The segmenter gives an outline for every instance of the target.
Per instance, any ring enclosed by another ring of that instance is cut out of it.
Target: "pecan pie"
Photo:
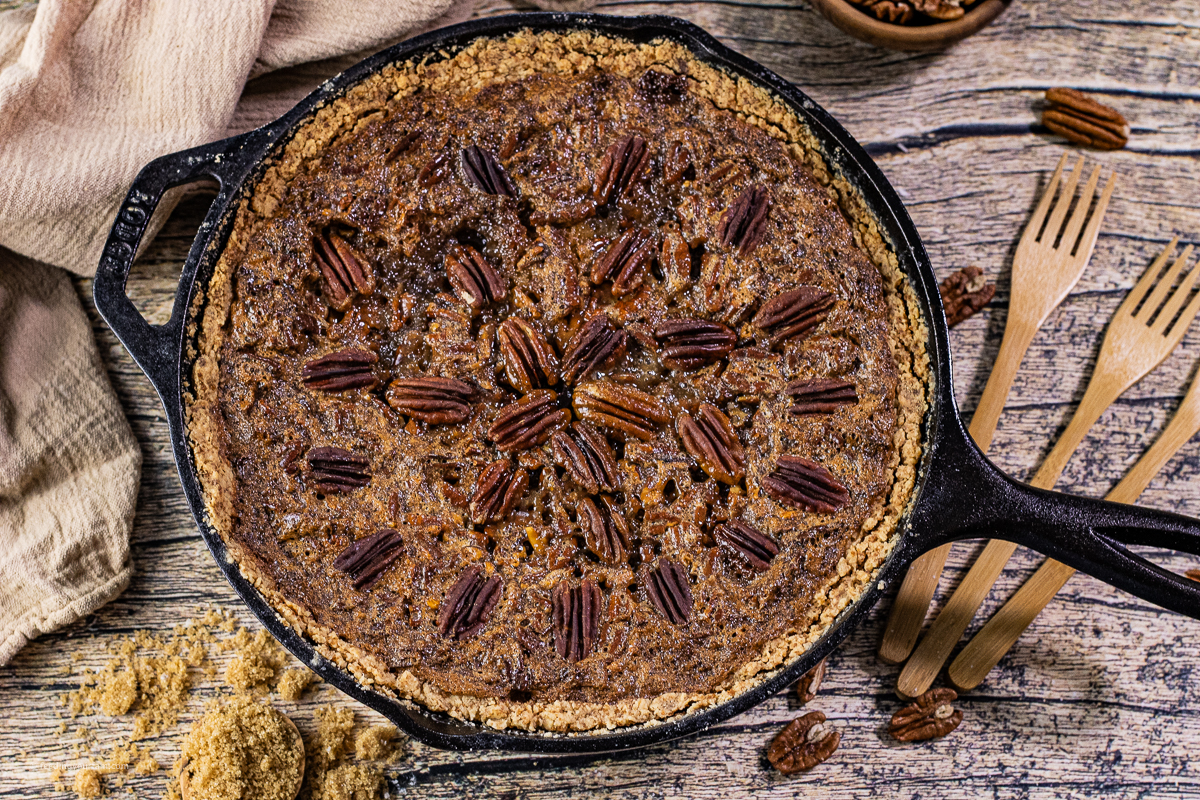
[[[804,651],[862,590],[888,553],[912,492],[928,368],[916,299],[853,189],[829,170],[804,126],[783,104],[665,42],[637,44],[580,32],[480,40],[440,61],[389,66],[319,112],[295,137],[245,199],[212,281],[199,323],[189,426],[209,513],[240,567],[289,623],[316,641],[319,651],[379,690],[494,726],[564,731],[630,725],[709,706],[748,688]]]

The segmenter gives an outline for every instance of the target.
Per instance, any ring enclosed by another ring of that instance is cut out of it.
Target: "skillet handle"
[[[965,433],[938,444],[931,458],[930,478],[912,515],[911,530],[916,545],[910,558],[938,545],[961,539],[982,538],[1007,540],[1035,550],[1160,607],[1200,620],[1200,583],[1170,572],[1131,552],[1126,545],[1147,546],[1200,555],[1200,520],[1168,512],[1042,490],[1013,480],[989,462]]]
[[[136,254],[155,210],[167,189],[210,177],[220,184],[220,193],[224,194],[244,159],[237,157],[251,133],[163,156],[149,163],[139,172],[119,210],[103,251],[93,283],[93,298],[98,310],[162,397],[179,394],[178,355],[194,276],[210,231],[216,223],[217,209],[224,205],[218,197],[202,224],[183,268],[170,319],[162,325],[151,325],[140,313],[126,294],[126,283]]]

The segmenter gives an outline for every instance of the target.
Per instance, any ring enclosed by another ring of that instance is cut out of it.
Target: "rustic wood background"
[[[839,33],[803,2],[676,2],[600,4],[599,11],[622,14],[663,13],[687,18],[801,86],[867,147],[907,203],[940,277],[975,263],[999,282],[989,309],[952,331],[957,397],[969,415],[997,352],[1005,320],[1010,259],[1019,232],[1065,144],[1036,125],[1041,91],[1057,84],[1089,90],[1123,111],[1134,127],[1129,149],[1087,155],[1118,173],[1119,182],[1092,261],[1076,289],[1041,331],[1021,369],[991,450],[997,463],[1019,477],[1032,474],[1083,393],[1106,321],[1128,288],[1173,234],[1200,241],[1200,7],[1192,0],[1085,0],[1051,4],[1017,0],[992,27],[942,54],[910,55],[877,50]],[[874,658],[889,603],[885,602],[831,659],[826,684],[810,707],[824,711],[844,732],[840,751],[807,775],[784,778],[765,766],[764,746],[799,711],[794,698],[783,694],[697,737],[617,757],[570,759],[445,753],[412,743],[408,757],[391,771],[392,793],[406,796],[773,797],[1180,797],[1200,795],[1200,766],[1189,762],[1200,741],[1200,626],[1079,575],[980,688],[961,699],[965,722],[944,741],[900,746],[886,734],[897,670]],[[229,608],[249,627],[256,627],[212,562],[196,531],[177,481],[161,407],[149,384],[93,310],[89,282],[78,281],[105,362],[146,457],[132,547],[137,573],[125,595],[90,618],[31,644],[0,672],[0,797],[53,797],[52,768],[77,769],[79,736],[58,734],[59,694],[76,686],[80,669],[106,662],[106,643],[135,629],[167,629],[206,602]],[[1104,415],[1062,477],[1060,489],[1098,497],[1110,489],[1163,427],[1196,371],[1200,331],[1192,330],[1174,355]],[[154,320],[166,319],[179,269],[205,204],[185,201],[137,267],[128,287],[138,306]],[[1173,459],[1141,499],[1149,505],[1200,516],[1200,440]],[[1022,550],[987,606],[998,606],[1041,559]],[[98,755],[128,731],[126,721],[86,718]],[[376,717],[326,686],[294,711],[304,727],[316,702],[354,705],[364,721]],[[123,792],[159,798],[166,784],[163,773],[130,780]],[[151,744],[161,763],[170,764],[177,754],[178,729]],[[329,64],[294,73],[289,91],[314,86]],[[952,552],[953,576],[979,549],[970,542]],[[510,4],[488,0],[476,13],[489,16],[514,10]],[[1167,555],[1160,560],[1181,572],[1197,560]]]

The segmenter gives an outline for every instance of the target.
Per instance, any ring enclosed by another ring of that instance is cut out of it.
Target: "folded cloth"
[[[130,580],[129,542],[140,471],[141,455],[98,357],[89,323],[64,269],[81,276],[92,276],[118,205],[140,167],[159,155],[205,143],[270,119],[338,69],[337,57],[384,46],[411,33],[466,18],[472,0],[239,0],[233,3],[204,0],[42,0],[0,11],[0,586],[0,664],[6,663],[29,639],[78,619],[119,594]],[[240,106],[246,79],[320,58],[323,66],[248,93]]]

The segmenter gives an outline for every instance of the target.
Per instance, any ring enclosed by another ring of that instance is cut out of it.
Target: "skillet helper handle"
[[[1001,539],[1025,546],[1158,606],[1200,620],[1200,583],[1163,569],[1129,550],[1127,545],[1146,546],[1200,555],[1200,520],[1168,512],[1042,490],[1013,480],[992,465],[964,435],[962,440],[935,454],[931,474],[946,476],[924,490],[931,496],[920,501],[910,522],[919,552],[950,541],[975,538]]]
[[[155,210],[168,189],[208,178],[218,181],[224,191],[237,160],[228,158],[244,144],[244,137],[235,137],[155,159],[140,171],[121,205],[103,251],[93,283],[93,297],[100,314],[161,394],[170,393],[178,384],[178,347],[187,315],[191,277],[197,266],[202,237],[198,236],[185,265],[169,321],[161,325],[151,325],[140,313],[126,294],[126,283],[135,257]],[[210,226],[214,221],[207,217],[203,226]]]

